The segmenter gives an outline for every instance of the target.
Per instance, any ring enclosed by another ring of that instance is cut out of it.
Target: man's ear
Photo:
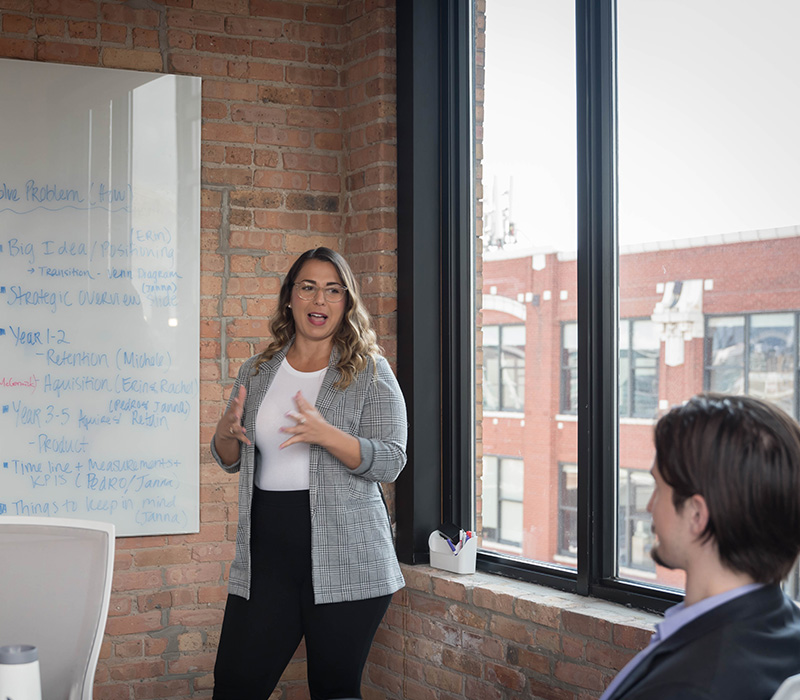
[[[705,530],[709,520],[709,512],[707,503],[704,497],[699,494],[695,494],[688,499],[685,503],[685,508],[689,509],[688,513],[690,520],[689,522],[691,534],[696,538],[700,536]]]

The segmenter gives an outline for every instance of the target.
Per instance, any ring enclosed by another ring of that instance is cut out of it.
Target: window
[[[578,475],[577,464],[561,464],[560,468],[559,491],[558,542],[557,553],[562,556],[575,557],[577,553],[577,521],[578,499]]]
[[[746,394],[771,401],[793,416],[797,416],[797,313],[763,313],[732,316],[711,317],[707,319],[705,341],[705,388],[716,392]]]
[[[659,411],[707,388],[744,390],[776,398],[797,414],[797,311],[782,305],[793,296],[800,242],[800,201],[797,197],[800,134],[792,122],[800,67],[790,54],[800,6],[784,0],[749,9],[719,0],[642,3],[637,0],[578,0],[574,3],[502,0],[484,4],[411,0],[398,4],[398,339],[398,369],[411,413],[409,466],[398,484],[398,509],[413,509],[411,527],[398,516],[398,548],[405,561],[425,561],[427,533],[444,519],[473,524],[480,534],[478,568],[657,610],[678,599],[681,581],[648,562],[650,536],[646,511],[652,455],[652,421]],[[525,486],[501,495],[505,458],[524,462]],[[525,326],[524,343],[501,338],[503,326]],[[516,348],[518,364],[503,362],[505,347]],[[500,149],[497,125],[513,146]],[[439,470],[431,469],[432,455],[439,456]],[[506,528],[501,509],[512,512]],[[499,64],[504,78],[493,83]]]
[[[620,567],[626,567],[655,573],[655,565],[649,554],[654,538],[651,528],[651,518],[646,509],[654,488],[654,480],[648,471],[619,468],[618,517],[618,554]]]
[[[658,401],[658,378],[660,341],[655,324],[648,319],[635,320],[621,319],[619,325],[619,417],[624,418],[656,418]],[[575,414],[577,410],[577,323],[571,322],[562,324],[561,363],[561,398],[560,411],[564,414]]]
[[[483,392],[485,409],[496,411],[523,411],[525,407],[525,325],[502,325],[500,326],[485,326],[483,330],[484,374]]]
[[[482,537],[486,540],[493,543],[518,547],[522,545],[523,533],[523,488],[524,470],[523,461],[519,459],[494,456],[485,456],[483,462],[482,490],[483,502]]]
[[[619,418],[646,418],[653,419],[657,416],[658,398],[658,381],[660,341],[655,324],[648,320],[631,320],[621,319],[619,325]]]
[[[561,372],[560,395],[560,412],[564,414],[577,414],[577,391],[578,387],[577,364],[578,351],[577,344],[577,322],[562,323],[561,334]]]

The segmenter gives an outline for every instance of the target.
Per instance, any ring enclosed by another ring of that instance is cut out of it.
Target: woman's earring
[[[291,309],[292,307],[290,303],[287,306],[287,308]]]

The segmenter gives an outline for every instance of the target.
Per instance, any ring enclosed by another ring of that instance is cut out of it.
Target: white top
[[[290,438],[291,434],[280,432],[280,427],[294,427],[298,423],[286,414],[297,409],[294,399],[299,390],[310,404],[315,405],[327,368],[312,372],[301,372],[295,369],[284,358],[258,410],[255,426],[256,463],[255,484],[261,490],[276,491],[309,490],[309,443],[297,443],[280,450],[280,445]]]

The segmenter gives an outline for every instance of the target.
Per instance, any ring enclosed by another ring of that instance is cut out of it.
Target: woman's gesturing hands
[[[238,393],[218,422],[215,433],[214,442],[217,452],[225,464],[234,464],[239,458],[240,443],[252,444],[246,435],[246,430],[242,424],[242,420],[246,395],[245,387],[241,386]]]
[[[281,432],[292,435],[279,446],[283,448],[302,442],[324,445],[324,432],[331,427],[315,408],[303,396],[299,391],[294,398],[297,409],[289,412],[285,415],[295,421],[295,426],[280,427]]]
[[[351,469],[356,469],[361,463],[360,443],[357,438],[344,432],[327,422],[317,410],[298,392],[294,398],[297,409],[286,414],[295,421],[295,425],[281,428],[281,432],[291,434],[289,438],[279,446],[283,448],[299,443],[313,443],[323,447],[334,456]]]

